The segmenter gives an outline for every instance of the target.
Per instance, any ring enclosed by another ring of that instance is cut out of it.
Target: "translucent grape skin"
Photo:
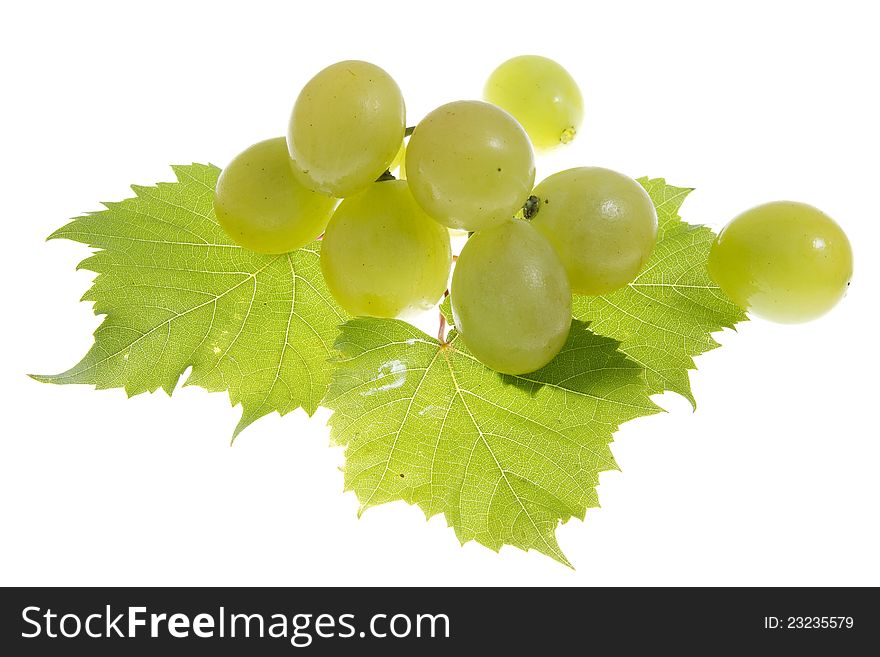
[[[558,63],[548,58],[534,55],[523,55],[504,61],[488,78],[484,91],[484,99],[507,111],[523,125],[536,149],[544,150],[554,148],[572,141],[583,120],[583,99],[579,87],[570,74]]]
[[[534,154],[526,133],[513,117],[495,106],[478,101],[457,101],[442,106],[429,113],[416,127],[406,148],[405,170],[414,197],[431,217],[448,227],[474,231],[491,227],[510,220],[525,201],[534,182],[535,172]]]
[[[287,138],[289,151],[298,180],[309,189],[331,196],[342,198],[364,190],[388,168],[401,146],[405,130],[405,105],[400,89],[392,78],[380,67],[361,61],[343,61],[323,69],[307,83],[297,98],[290,118]]]
[[[535,200],[531,224],[552,243],[566,268],[572,289],[576,294],[597,295],[611,292],[631,282],[637,275],[653,250],[657,236],[657,217],[655,208],[648,194],[638,182],[622,174],[601,167],[582,167],[565,170],[550,176],[540,183],[533,192]]]
[[[257,143],[236,156],[221,173],[216,184],[213,205],[218,222],[233,241],[250,250],[270,254],[279,254],[298,249],[319,236],[323,231],[336,204],[336,199],[312,192],[297,181],[292,171],[284,136]]]
[[[451,302],[455,325],[468,349],[484,364],[499,372],[515,375],[528,373],[543,367],[555,357],[565,344],[571,325],[571,292],[562,263],[547,240],[524,220],[514,220],[487,230],[477,232],[467,241],[456,263],[451,289]]]
[[[764,318],[781,323],[798,323],[815,319],[833,308],[845,294],[853,272],[853,255],[847,236],[836,222],[820,210],[804,203],[781,201],[757,206],[737,216],[726,225],[716,238],[711,248],[708,266],[710,276],[737,305]]]
[[[451,262],[451,251],[448,231],[425,214],[412,197],[406,181],[390,180],[374,183],[366,190],[342,201],[328,224],[322,243],[321,267],[328,287],[339,304],[352,315],[390,318],[405,317],[434,307],[447,287]]]

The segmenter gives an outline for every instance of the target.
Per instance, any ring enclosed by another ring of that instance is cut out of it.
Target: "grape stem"
[[[405,132],[404,136],[407,137],[411,136],[414,132],[415,126],[409,126],[405,128]]]
[[[448,344],[446,337],[446,317],[441,310],[439,313],[439,327],[437,336],[440,343],[444,346]],[[445,300],[449,295],[449,291],[448,289],[444,291],[443,299]],[[452,257],[455,259],[455,256]]]

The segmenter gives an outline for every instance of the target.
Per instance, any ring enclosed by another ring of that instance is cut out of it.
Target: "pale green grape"
[[[541,56],[523,55],[508,60],[500,65],[489,77],[484,90],[484,99],[507,111],[522,124],[537,149],[550,149],[569,142],[574,138],[583,118],[583,99],[577,84],[568,72],[555,61]]]
[[[551,241],[566,268],[573,291],[578,294],[597,295],[613,291],[632,281],[652,252],[657,237],[657,215],[650,198],[642,186],[625,175],[600,167],[582,167],[566,170],[552,175],[540,183],[532,193],[536,200],[532,212],[532,225]]]
[[[547,240],[524,220],[513,220],[487,230],[476,232],[466,243],[455,265],[451,290],[451,301],[455,325],[468,349],[488,367],[507,374],[523,374],[539,369],[551,361],[561,350],[567,338],[571,322],[571,293],[563,265]]]
[[[471,230],[484,229],[510,220],[527,198],[535,177],[534,155],[526,134],[513,117],[495,106],[478,101],[457,101],[439,107],[426,116],[416,127],[407,146],[405,170],[414,197],[430,216],[448,227]]]
[[[335,197],[345,197],[365,189],[388,168],[401,146],[405,130],[405,106],[399,87],[383,69],[364,61],[343,61],[325,68],[307,83],[297,98],[290,118],[287,139],[294,170],[299,180],[310,189]]]
[[[406,180],[374,182],[367,190],[342,201],[328,224],[322,244],[321,266],[328,287],[339,304],[352,315],[380,317],[405,317],[433,307],[446,289],[451,263],[451,252],[448,231],[425,214],[411,196]]]
[[[827,312],[844,296],[852,276],[853,262],[851,246],[843,230],[828,216],[812,206],[796,202],[782,201],[760,205],[739,215],[724,227],[712,245],[708,265],[710,275],[728,296],[741,307],[767,319],[783,323],[796,323],[812,320]]]
[[[298,249],[321,234],[328,221],[336,203],[335,199],[314,192],[302,186],[296,179],[291,168],[285,139],[280,137],[255,144],[235,157],[221,173],[216,185],[214,197],[214,211],[220,225],[235,242],[250,250],[273,254],[283,253]]]

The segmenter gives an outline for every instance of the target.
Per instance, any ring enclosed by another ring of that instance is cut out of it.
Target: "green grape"
[[[298,249],[322,233],[337,201],[303,187],[296,179],[291,168],[285,138],[281,137],[256,143],[235,157],[221,173],[217,182],[213,201],[215,214],[220,225],[235,242],[248,249],[262,253],[279,254]]]
[[[343,61],[325,68],[308,82],[297,99],[290,117],[287,140],[295,174],[303,184],[314,191],[337,197],[345,197],[365,189],[387,169],[401,146],[405,130],[405,106],[399,87],[383,69],[364,61]]]
[[[352,315],[380,317],[405,317],[433,307],[446,289],[451,265],[451,251],[448,231],[428,217],[413,199],[405,180],[375,182],[366,190],[342,201],[327,226],[322,247],[321,266],[328,287],[339,304]]]
[[[535,177],[534,155],[526,134],[513,117],[495,106],[478,101],[457,101],[439,107],[426,116],[416,127],[407,147],[405,167],[413,195],[429,215],[447,227],[471,230],[481,230],[510,220],[527,198]]]
[[[508,60],[500,65],[488,78],[484,91],[484,99],[502,108],[512,115],[522,124],[537,149],[550,149],[569,142],[574,138],[583,118],[583,101],[580,90],[571,75],[559,64],[548,58],[532,55],[523,55]]]
[[[548,363],[559,353],[567,339],[571,322],[571,293],[563,265],[547,240],[524,220],[513,220],[493,228],[474,233],[463,248],[454,270],[451,292],[451,302],[455,325],[468,349],[488,367],[507,374],[523,374],[539,369]]]
[[[716,238],[711,248],[708,269],[711,277],[733,301],[743,308],[767,319],[783,323],[798,323],[815,319],[830,310],[845,294],[853,272],[853,256],[848,238],[836,222],[818,209],[802,203],[781,201],[757,206],[737,216],[726,225]]]
[[[642,186],[625,175],[600,167],[580,167],[566,170],[550,176],[533,190],[534,202],[531,208],[532,225],[550,240],[565,265],[573,291],[578,294],[597,295],[610,292],[632,281],[652,252],[657,237],[657,214],[650,198]]]

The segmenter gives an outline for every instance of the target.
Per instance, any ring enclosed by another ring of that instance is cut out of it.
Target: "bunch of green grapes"
[[[286,136],[257,143],[233,159],[218,178],[214,201],[216,220],[241,247],[268,254],[283,254],[322,237],[321,266],[328,290],[351,315],[406,319],[432,308],[449,292],[456,330],[469,351],[484,364],[506,375],[522,375],[547,366],[566,344],[571,324],[572,295],[606,295],[633,283],[652,254],[658,234],[658,213],[643,186],[626,175],[601,167],[577,167],[550,175],[535,187],[535,153],[570,143],[579,132],[584,114],[583,97],[572,76],[556,61],[528,54],[508,60],[492,72],[484,88],[484,101],[462,100],[444,104],[407,129],[404,99],[398,86],[385,70],[364,61],[341,61],[322,70],[305,85],[292,109]],[[735,218],[718,236],[710,251],[708,274],[735,303],[760,315],[781,322],[807,321],[826,312],[843,296],[852,274],[852,253],[846,235],[828,216],[805,204],[786,202],[762,205]],[[449,281],[453,259],[450,235],[468,235]]]
[[[285,253],[323,236],[321,264],[330,291],[342,307],[351,314],[381,317],[404,317],[435,305],[447,289],[451,260],[449,231],[433,221],[415,201],[405,180],[396,180],[390,171],[404,166],[405,106],[399,87],[383,68],[361,61],[341,61],[322,70],[306,84],[294,104],[286,136],[255,144],[236,157],[222,172],[215,191],[214,206],[218,221],[232,239],[245,248],[269,254]]]

